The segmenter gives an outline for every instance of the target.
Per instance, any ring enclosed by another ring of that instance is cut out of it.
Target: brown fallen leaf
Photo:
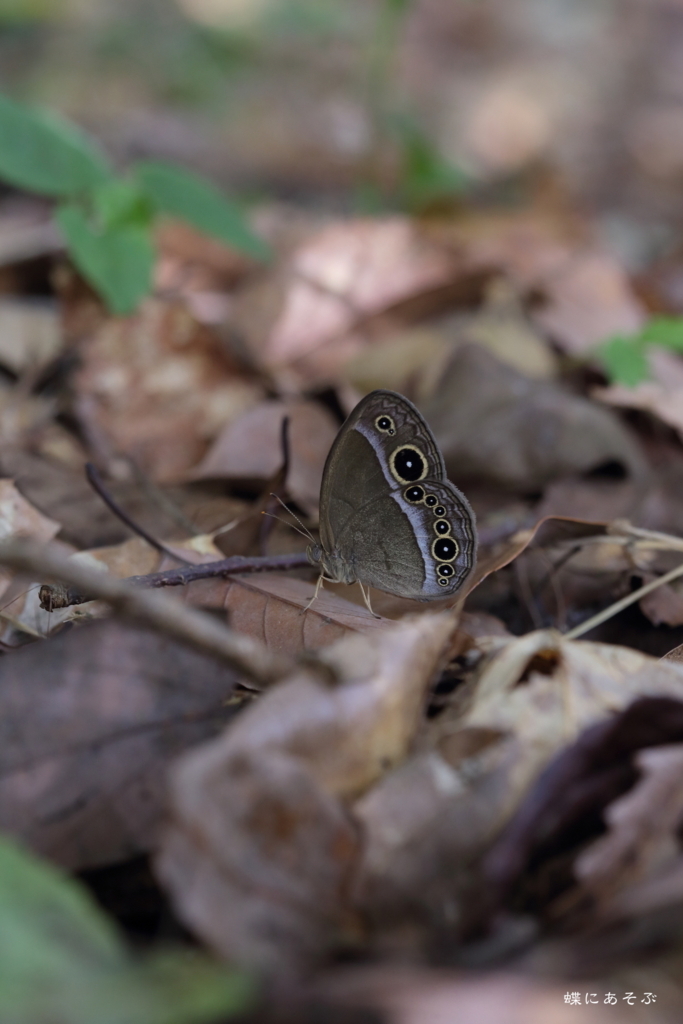
[[[196,323],[183,306],[149,298],[132,317],[107,320],[80,344],[81,365],[74,379],[79,417],[86,418],[90,432],[101,431],[115,450],[131,456],[156,481],[180,480],[203,455],[209,443],[226,423],[256,403],[264,394],[259,384],[246,378],[209,329]]]
[[[108,606],[103,602],[93,601],[47,612],[41,605],[39,583],[22,578],[14,581],[5,594],[0,616],[6,624],[0,630],[0,639],[12,646],[25,640],[20,634],[28,634],[37,637],[47,637],[65,622],[87,620],[109,614]],[[178,562],[159,552],[141,538],[136,537],[118,545],[77,552],[69,552],[77,562],[108,573],[118,579],[153,573],[177,566]],[[211,536],[201,535],[167,545],[170,551],[176,551],[182,560],[196,564],[219,559],[223,556],[213,543]]]
[[[675,870],[679,880],[683,880],[683,856],[680,849],[679,830],[683,817],[683,742],[639,751],[634,759],[641,776],[632,790],[608,806],[603,813],[608,833],[594,842],[579,855],[574,865],[574,872],[581,890],[593,896],[597,914],[603,917],[617,915],[624,899],[628,903],[632,890],[657,880]],[[678,891],[678,901],[683,903],[683,885]],[[669,887],[668,899],[674,895]]]
[[[314,585],[302,580],[278,574],[261,573],[234,577],[225,580],[205,580],[190,584],[185,595],[189,603],[207,607],[226,609],[231,628],[261,640],[272,650],[292,654],[302,651],[323,648],[350,633],[358,632],[372,634],[387,624],[387,620],[373,616],[367,609],[321,588],[315,601],[308,608],[315,591]]]
[[[53,303],[10,299],[4,298],[0,303],[0,364],[16,375],[29,371],[37,371],[57,356],[62,346],[62,334],[60,328],[57,308]]]
[[[364,636],[348,637],[327,648],[322,657],[337,668],[343,682],[332,688],[302,674],[271,690],[219,739],[179,761],[172,778],[172,820],[158,860],[158,872],[183,920],[223,956],[274,970],[298,970],[302,963],[318,958],[344,932],[356,927],[346,893],[359,852],[359,835],[344,803],[363,791],[403,759],[415,736],[427,690],[455,624],[452,616],[426,614]]]
[[[656,626],[663,624],[671,627],[683,624],[683,594],[679,586],[674,583],[659,587],[648,594],[640,600],[639,606],[644,615]],[[643,583],[649,582],[649,578],[644,576]]]
[[[353,812],[364,828],[363,860],[356,877],[356,904],[379,928],[390,929],[407,923],[446,933],[458,942],[488,905],[479,865],[482,855],[522,801],[530,785],[553,756],[587,727],[629,704],[636,696],[661,694],[683,700],[683,670],[628,649],[590,643],[565,641],[555,631],[540,631],[521,638],[480,637],[473,647],[486,655],[453,704],[423,730],[418,753],[385,777],[354,805]]]
[[[339,424],[323,406],[314,401],[264,401],[230,422],[222,431],[199,465],[189,475],[189,479],[235,479],[245,481],[263,481],[273,477],[283,461],[280,439],[284,417],[289,417],[290,463],[287,478],[287,490],[292,499],[308,513],[316,518],[323,469],[327,455],[339,429]]]
[[[33,849],[71,869],[114,862],[149,849],[156,838],[165,799],[165,764],[187,747],[215,734],[234,713],[229,700],[235,679],[224,666],[166,638],[111,621],[96,623],[16,652],[0,660],[0,828],[19,837]]]
[[[638,478],[645,473],[644,458],[637,441],[618,420],[596,404],[568,392],[553,382],[540,382],[523,375],[496,359],[480,345],[467,344],[457,349],[442,373],[436,391],[421,407],[443,453],[449,475],[455,482],[470,478],[480,478],[522,491],[534,492],[560,476],[588,472],[608,463],[618,463],[627,475]]]
[[[592,389],[594,396],[607,404],[623,408],[638,409],[648,412],[664,423],[674,428],[679,436],[683,436],[683,363],[677,353],[653,347],[647,350],[647,357],[651,379],[645,380],[632,387],[617,384]]]
[[[578,844],[603,831],[601,815],[604,809],[633,786],[639,776],[633,757],[639,750],[678,742],[683,736],[683,702],[669,697],[641,697],[613,717],[589,727],[570,745],[553,759],[532,786],[514,816],[486,858],[484,870],[487,879],[495,888],[497,900],[505,901],[533,863],[537,865],[563,851],[575,851]],[[545,887],[544,894],[546,901],[553,893]]]
[[[44,515],[29,502],[17,489],[12,480],[0,480],[0,538],[4,540],[12,538],[26,538],[45,543],[53,539],[61,529],[60,524]],[[10,587],[14,574],[3,569],[0,573],[0,599],[5,595]]]
[[[545,300],[532,311],[532,320],[567,353],[582,353],[614,334],[629,334],[639,330],[645,320],[645,312],[633,289],[623,268],[615,258],[594,242],[590,226],[575,216],[560,216],[540,210],[526,210],[507,215],[474,213],[452,222],[433,225],[431,231],[436,239],[456,250],[461,258],[463,270],[486,269],[504,273],[520,291],[541,293]]]
[[[312,385],[335,383],[341,368],[364,348],[368,340],[358,328],[364,320],[399,302],[449,282],[454,270],[454,258],[445,248],[427,239],[417,225],[407,218],[397,216],[381,219],[358,219],[330,224],[299,245],[277,275],[247,288],[236,299],[234,323],[254,357],[265,369],[276,373],[283,389],[293,392]]]

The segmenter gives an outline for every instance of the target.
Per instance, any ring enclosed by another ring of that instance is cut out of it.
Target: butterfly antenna
[[[282,506],[296,521],[300,525],[306,536],[310,539],[312,543],[315,543],[315,539],[308,529],[305,526],[302,522],[282,500],[277,494],[271,492],[271,497],[275,498]]]
[[[308,539],[312,539],[308,533],[304,533],[303,531],[299,529],[291,523],[286,521],[275,515],[266,511],[262,511],[261,514],[267,516],[276,520],[293,529],[301,535]]]

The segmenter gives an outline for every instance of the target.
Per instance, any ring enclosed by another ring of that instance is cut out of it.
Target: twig
[[[276,495],[284,499],[290,466],[290,440],[289,436],[290,416],[284,416],[281,425],[281,432],[280,439],[282,455],[282,464],[275,477],[268,485],[264,511],[269,514],[262,516],[259,528],[259,550],[261,555],[265,555],[268,539],[274,527],[275,521],[272,514],[277,503]]]
[[[683,563],[664,575],[639,588],[572,629],[564,635],[564,639],[575,639],[596,627],[620,612],[647,594],[661,586],[669,583],[683,575]]]
[[[184,586],[200,579],[221,578],[240,573],[248,573],[280,571],[309,567],[310,563],[305,553],[298,552],[278,556],[256,557],[235,556],[228,558],[145,575],[127,577],[125,582],[129,585],[152,589],[167,587]],[[69,588],[50,586],[43,586],[40,592],[40,602],[43,609],[48,611],[84,603],[97,597],[77,588]]]
[[[155,538],[129,516],[108,491],[97,468],[88,461],[85,465],[86,477],[91,486],[113,513],[136,534],[143,539],[158,552],[166,555],[176,561],[187,565],[191,564],[188,560],[177,554]]]
[[[294,664],[290,659],[270,651],[255,639],[234,632],[209,615],[181,603],[169,595],[150,593],[129,583],[91,569],[72,559],[67,559],[47,548],[26,541],[14,540],[0,544],[0,564],[37,578],[56,578],[97,599],[105,601],[120,615],[142,626],[146,626],[222,660],[236,672],[258,685],[265,686],[281,678],[292,670]]]
[[[197,536],[202,532],[183,511],[175,501],[168,495],[146,474],[132,457],[127,455],[126,459],[132,471],[136,481],[149,500],[154,503],[181,529],[191,536]]]

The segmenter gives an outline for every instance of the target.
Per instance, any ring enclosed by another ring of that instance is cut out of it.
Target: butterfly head
[[[337,551],[327,552],[318,543],[308,545],[306,553],[309,561],[321,569],[323,573],[328,579],[348,584],[355,582],[357,578],[356,574],[348,562]]]

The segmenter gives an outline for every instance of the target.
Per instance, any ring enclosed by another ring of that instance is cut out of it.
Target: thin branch
[[[151,628],[223,661],[237,673],[261,686],[266,686],[288,674],[295,665],[289,658],[272,652],[253,638],[236,633],[207,614],[184,604],[169,595],[150,593],[129,583],[91,569],[73,559],[68,559],[47,548],[27,541],[13,540],[0,544],[0,564],[34,577],[59,579],[95,599],[104,600],[120,615],[139,625]]]
[[[290,427],[290,416],[284,416],[281,425],[280,441],[282,456],[282,463],[274,479],[270,481],[266,492],[264,512],[272,514],[276,503],[276,496],[284,498],[285,496],[291,460],[289,431]],[[265,555],[268,539],[274,526],[274,519],[268,514],[262,516],[259,528],[259,548],[261,555]]]
[[[310,563],[305,553],[299,552],[280,556],[254,557],[233,556],[228,558],[145,575],[127,577],[125,582],[133,586],[153,589],[187,585],[198,580],[214,578],[225,578],[233,574],[281,571],[310,567]],[[48,611],[88,602],[97,596],[77,588],[53,586],[43,586],[40,593],[40,602],[43,609]]]
[[[649,593],[661,586],[665,585],[682,576],[683,576],[683,563],[659,578],[644,585],[572,629],[564,635],[564,639],[575,639],[596,627],[614,616]]]
[[[188,560],[177,554],[155,538],[131,518],[112,496],[108,490],[98,470],[93,463],[87,462],[85,466],[86,477],[90,485],[109,508],[125,525],[160,553],[166,555],[175,561],[185,564],[190,564]]]

